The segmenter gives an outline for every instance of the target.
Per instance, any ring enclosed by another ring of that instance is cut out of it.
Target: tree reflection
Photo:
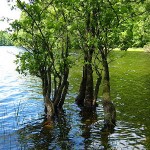
[[[85,108],[81,110],[80,115],[82,117],[81,121],[82,125],[81,128],[83,132],[82,133],[82,137],[84,137],[84,149],[104,149],[111,148],[111,145],[109,143],[109,136],[114,132],[113,128],[112,130],[102,130],[105,128],[101,126],[103,125],[102,121],[100,125],[98,122],[98,116],[95,109],[94,109]]]
[[[49,143],[53,140],[52,131],[52,130],[44,128],[43,127],[43,122],[41,123],[36,123],[36,125],[28,125],[23,128],[19,130],[18,131],[19,136],[19,140],[21,147],[25,148],[26,149],[36,149],[38,150],[42,148],[43,149],[48,149],[49,145]]]
[[[23,128],[18,131],[19,137],[19,141],[22,148],[29,149],[43,150],[52,149],[69,149],[71,148],[71,144],[69,143],[68,134],[70,130],[69,123],[67,123],[66,118],[64,111],[60,112],[56,118],[56,119],[51,127],[45,127],[44,124],[45,122],[43,118],[43,121],[41,123],[37,123],[36,121],[35,125],[31,124],[32,125],[27,125]]]
[[[102,125],[103,127],[103,121],[99,122],[99,117],[95,109],[87,109],[85,108],[80,110],[76,108],[73,108],[75,106],[71,106],[74,110],[70,110],[62,111],[56,116],[54,121],[52,125],[50,126],[44,126],[45,122],[43,117],[40,121],[34,122],[33,124],[27,125],[23,128],[18,131],[20,144],[23,149],[34,149],[38,150],[57,149],[104,149],[111,148],[109,137],[111,133],[112,132],[106,131],[108,132],[101,131]],[[73,116],[70,114],[74,114]]]
[[[83,132],[82,133],[82,137],[84,137],[84,141],[85,145],[84,148],[87,149],[89,148],[87,147],[91,144],[89,143],[92,143],[92,140],[90,140],[91,136],[91,125],[97,121],[97,115],[95,109],[83,108],[82,110],[81,108],[80,115],[82,117],[81,121],[82,125],[81,127]]]

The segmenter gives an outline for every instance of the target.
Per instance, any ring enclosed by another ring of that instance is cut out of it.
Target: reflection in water
[[[150,136],[149,135],[149,128],[143,124],[129,122],[120,120],[117,124],[113,133],[101,132],[103,125],[103,110],[101,106],[101,101],[98,101],[99,105],[96,109],[96,111],[86,110],[78,108],[74,102],[74,95],[76,94],[70,92],[66,101],[64,105],[64,110],[56,118],[53,125],[49,128],[43,127],[44,121],[44,117],[43,113],[44,111],[43,100],[41,92],[41,87],[39,79],[30,76],[26,77],[20,76],[15,70],[15,64],[12,63],[15,57],[9,52],[18,53],[18,49],[14,47],[0,47],[0,114],[0,149],[5,150],[11,149],[18,150],[34,149],[38,150],[57,149],[73,149],[77,150],[88,149],[90,150],[93,149],[97,150],[102,149],[121,149],[125,150],[134,149],[144,149],[148,148],[148,141],[146,144],[145,140],[149,141]],[[119,116],[120,112],[117,113]]]
[[[83,108],[80,112],[80,116],[82,117],[81,121],[82,125],[81,124],[82,134],[83,139],[84,137],[84,142],[85,146],[84,149],[88,149],[90,146],[92,142],[92,140],[87,140],[90,139],[91,135],[91,131],[92,125],[93,124],[96,122],[97,122],[97,117],[96,110],[89,109],[87,108]],[[97,132],[100,132],[100,128],[99,131]]]
[[[84,137],[84,149],[104,149],[111,148],[111,146],[109,144],[109,139],[108,141],[109,134],[110,136],[113,132],[110,133],[110,131],[106,132],[101,131],[101,130],[103,127],[103,122],[98,122],[98,116],[96,112],[96,109],[89,109],[85,108],[80,111],[80,114],[82,118],[81,120],[82,124],[82,137]],[[97,140],[93,139],[95,138],[94,136],[95,134]],[[101,125],[98,124],[101,123]],[[101,109],[102,111],[102,108]]]

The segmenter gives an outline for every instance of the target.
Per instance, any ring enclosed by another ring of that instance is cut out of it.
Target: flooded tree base
[[[116,125],[116,110],[114,105],[111,101],[107,101],[105,100],[101,103],[103,104],[104,112],[104,125],[103,130],[109,130],[110,128],[110,130],[114,128]]]

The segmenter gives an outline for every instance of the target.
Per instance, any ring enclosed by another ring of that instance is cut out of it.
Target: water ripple
[[[0,149],[5,150],[11,149],[15,150],[26,149],[79,149],[95,149],[93,150],[106,149],[126,150],[135,149],[146,149],[145,142],[147,137],[145,131],[146,127],[144,125],[127,122],[118,119],[117,125],[114,132],[112,134],[108,133],[102,133],[101,130],[103,126],[103,117],[104,119],[103,109],[101,104],[101,100],[98,101],[99,105],[97,108],[96,112],[86,112],[77,106],[74,102],[74,100],[77,94],[73,93],[68,94],[66,101],[64,105],[64,111],[56,119],[52,128],[50,129],[45,129],[43,126],[43,115],[44,109],[43,98],[41,92],[41,84],[39,79],[30,76],[24,77],[20,76],[15,70],[15,66],[12,61],[16,58],[9,52],[17,53],[19,50],[13,47],[10,48],[0,47],[0,112]],[[117,100],[122,100],[118,95]],[[70,90],[74,87],[72,86]]]

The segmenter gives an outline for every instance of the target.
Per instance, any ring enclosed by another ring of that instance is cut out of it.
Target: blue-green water
[[[30,149],[35,150],[46,150],[51,149],[62,150],[60,149],[69,150],[82,150],[86,149],[93,150],[109,149],[118,150],[141,150],[148,149],[150,138],[148,131],[149,131],[150,127],[146,119],[145,123],[137,120],[132,122],[132,119],[128,120],[129,113],[122,112],[118,110],[117,112],[118,116],[117,126],[112,134],[104,133],[100,131],[103,126],[103,110],[100,104],[100,99],[96,112],[81,111],[81,109],[77,107],[74,101],[76,94],[72,92],[73,85],[70,85],[70,92],[68,93],[66,101],[64,107],[64,111],[56,118],[52,127],[50,128],[45,128],[43,125],[43,121],[44,109],[43,100],[41,92],[41,87],[40,80],[36,78],[29,76],[24,77],[18,74],[15,70],[16,66],[13,62],[15,58],[14,54],[18,53],[19,49],[12,47],[0,47],[0,150],[26,150]],[[123,107],[121,104],[117,107]]]

